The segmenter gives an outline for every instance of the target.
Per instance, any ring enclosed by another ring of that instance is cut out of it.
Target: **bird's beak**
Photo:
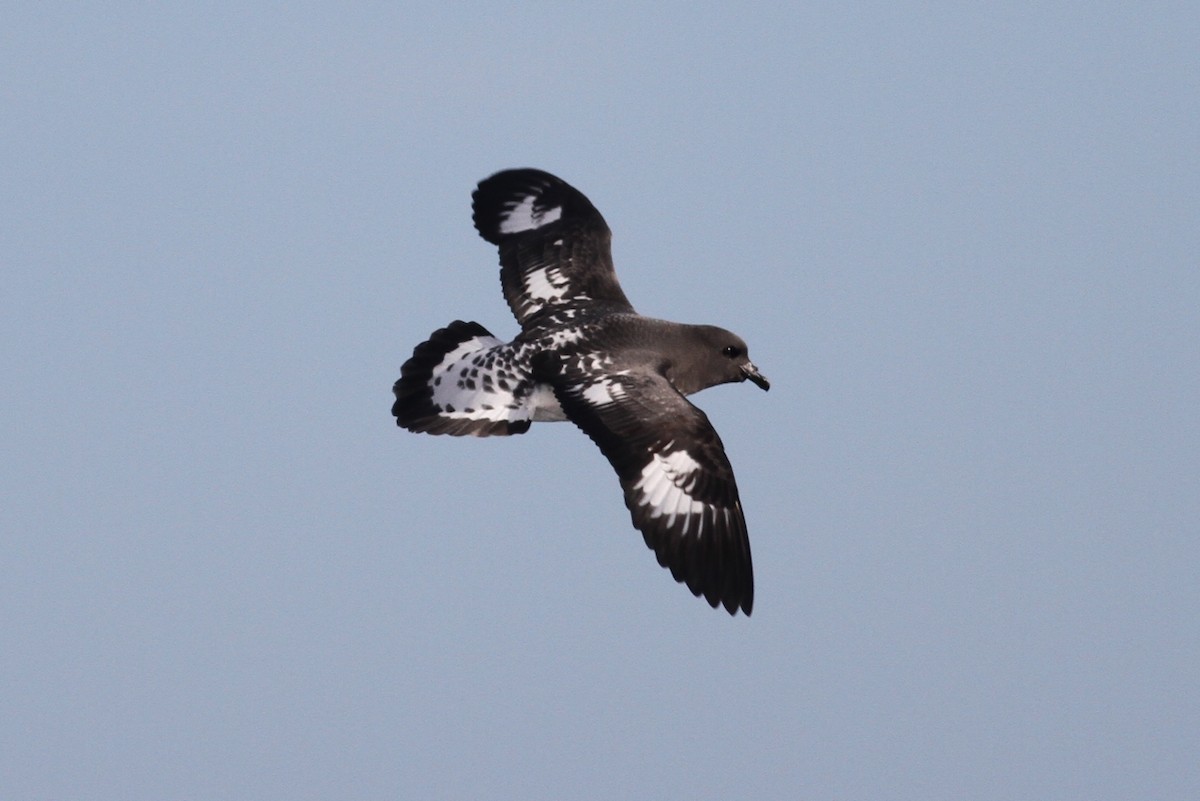
[[[746,362],[741,368],[744,378],[749,380],[765,391],[770,389],[770,384],[767,378],[761,374],[752,362]]]

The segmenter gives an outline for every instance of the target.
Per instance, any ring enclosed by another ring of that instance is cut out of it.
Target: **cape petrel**
[[[481,182],[473,194],[473,221],[481,237],[498,247],[503,293],[522,330],[507,344],[476,322],[454,321],[415,348],[394,386],[393,414],[403,429],[434,434],[486,436],[524,433],[532,422],[571,420],[595,442],[617,473],[633,523],[673,577],[713,606],[750,615],[753,603],[753,574],[747,530],[731,466],[710,420],[685,396],[715,385],[749,380],[766,391],[770,384],[749,359],[745,341],[723,328],[669,322],[638,315],[618,284],[611,256],[611,232],[601,214],[581,192],[551,174],[531,168],[499,172]]]

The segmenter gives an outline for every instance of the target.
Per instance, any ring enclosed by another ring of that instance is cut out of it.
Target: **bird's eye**
[[[723,348],[721,352],[725,356],[731,358],[735,358],[741,355],[741,349],[736,346],[730,345]]]

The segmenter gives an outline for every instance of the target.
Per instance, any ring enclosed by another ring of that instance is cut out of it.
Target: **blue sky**
[[[138,799],[616,798],[1013,799],[1187,798],[1200,794],[1200,581],[1200,57],[1200,14],[1191,4],[1013,4],[1001,9],[905,3],[756,8],[711,4],[406,7],[110,4],[76,7],[24,4],[8,12],[0,40],[4,192],[0,193],[0,362],[5,378],[0,490],[0,792],[5,798]],[[475,319],[503,337],[518,330],[500,295],[495,254],[471,229],[469,195],[479,178],[513,165],[546,168],[581,188],[608,218],[622,286],[641,313],[737,330],[773,387],[719,386],[694,398],[718,427],[738,475],[755,557],[757,593],[751,620],[714,611],[669,579],[630,525],[614,475],[594,446],[571,425],[539,425],[522,437],[469,441],[411,435],[392,425],[390,388],[411,348],[450,319]]]

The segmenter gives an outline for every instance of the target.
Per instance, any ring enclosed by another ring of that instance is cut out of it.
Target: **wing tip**
[[[754,577],[748,535],[741,518],[732,528],[709,532],[701,538],[678,535],[659,522],[661,518],[638,519],[635,514],[633,523],[642,531],[647,547],[654,551],[659,564],[669,571],[677,582],[685,585],[694,596],[704,599],[713,609],[723,608],[733,617],[740,611],[746,617],[751,617],[754,600]]]
[[[599,214],[584,195],[568,183],[548,172],[534,168],[525,167],[503,170],[481,180],[472,194],[473,223],[480,236],[490,243],[498,245],[508,238],[549,225],[565,216],[577,216],[583,213]]]

